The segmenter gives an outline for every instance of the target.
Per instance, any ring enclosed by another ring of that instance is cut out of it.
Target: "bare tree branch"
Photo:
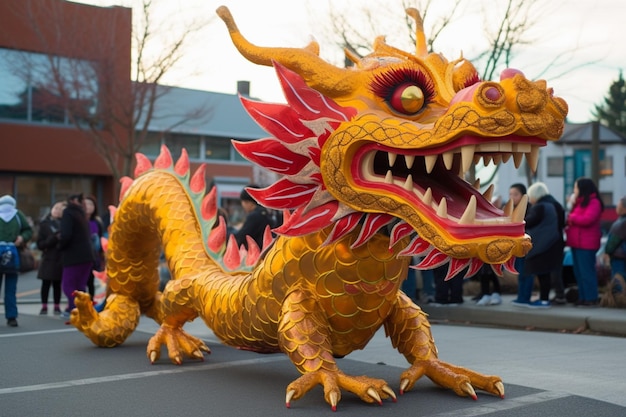
[[[148,136],[149,127],[154,118],[156,104],[170,91],[169,87],[158,85],[165,75],[174,68],[183,56],[184,48],[192,36],[208,24],[213,18],[181,22],[170,18],[167,22],[176,22],[177,26],[155,21],[153,12],[157,6],[152,0],[141,0],[141,5],[135,9],[132,32],[131,71],[131,91],[123,91],[115,86],[114,72],[104,60],[89,61],[66,58],[50,53],[46,57],[49,72],[40,88],[56,96],[60,106],[67,110],[69,119],[73,125],[91,139],[94,148],[106,163],[115,179],[130,175],[135,156]],[[69,56],[76,57],[81,56],[83,23],[77,22],[70,27],[61,27],[63,9],[52,3],[46,3],[29,0],[25,15],[19,17],[33,23],[31,27],[44,51],[55,51],[62,42],[65,50],[70,51]],[[185,114],[181,114],[179,119],[164,129],[170,130],[184,123],[210,114],[210,109],[202,106]],[[79,100],[85,94],[91,97],[97,97],[97,110],[91,113],[85,110],[85,104]],[[101,50],[112,50],[116,47],[112,34],[102,33]],[[32,68],[15,64],[16,69],[23,68],[21,75],[26,81]],[[34,24],[42,14],[47,17],[45,28]],[[75,44],[66,45],[68,30]]]

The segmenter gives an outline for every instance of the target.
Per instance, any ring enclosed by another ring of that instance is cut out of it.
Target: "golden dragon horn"
[[[420,14],[418,10],[414,8],[407,8],[406,11],[407,15],[411,17],[415,20],[416,26],[416,56],[421,57],[426,56],[428,52],[427,49],[426,41],[424,32],[423,21]]]
[[[246,40],[240,32],[227,6],[220,6],[216,11],[217,15],[225,22],[233,43],[240,53],[249,61],[259,65],[272,66],[272,61],[278,62],[301,76],[310,87],[330,97],[342,96],[352,91],[352,84],[348,81],[351,71],[333,66],[319,57],[319,45],[315,42],[311,42],[306,48],[291,48],[259,47]]]

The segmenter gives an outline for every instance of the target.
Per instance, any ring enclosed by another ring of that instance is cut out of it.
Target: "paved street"
[[[4,417],[40,415],[61,416],[155,416],[178,415],[244,416],[309,416],[332,412],[323,400],[321,388],[317,388],[286,410],[284,404],[285,386],[299,375],[284,355],[260,355],[221,346],[202,322],[197,320],[185,327],[188,331],[206,341],[213,352],[202,362],[187,361],[177,367],[164,358],[152,366],[145,355],[145,345],[157,327],[153,321],[144,318],[137,330],[122,346],[112,349],[96,348],[88,339],[55,316],[38,316],[37,291],[39,282],[31,274],[20,277],[20,326],[16,329],[0,325],[0,349],[3,353],[0,367],[3,377],[0,383],[0,415]],[[478,327],[434,321],[432,328],[442,359],[483,372],[501,375],[505,383],[506,396],[503,400],[481,392],[477,401],[457,396],[436,386],[427,379],[420,380],[415,389],[399,398],[397,404],[386,400],[382,407],[363,403],[350,393],[345,393],[336,412],[342,415],[359,416],[411,415],[418,416],[613,416],[626,415],[626,381],[623,364],[624,337],[614,337]],[[338,363],[346,373],[384,378],[397,393],[400,374],[407,365],[380,331],[365,350],[353,353]]]

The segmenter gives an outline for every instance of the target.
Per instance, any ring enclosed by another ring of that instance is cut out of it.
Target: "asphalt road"
[[[180,366],[173,365],[165,357],[152,366],[146,357],[145,348],[157,325],[145,317],[133,335],[120,347],[109,349],[95,347],[87,338],[55,316],[38,316],[39,304],[30,302],[28,293],[37,288],[38,280],[22,276],[18,289],[21,295],[19,327],[13,329],[0,324],[0,416],[128,416],[145,417],[196,415],[219,416],[311,416],[333,413],[324,401],[321,388],[316,388],[288,409],[284,406],[285,386],[299,375],[285,355],[262,355],[233,349],[220,344],[202,322],[197,320],[185,327],[188,331],[206,341],[213,352],[203,361],[186,361]],[[499,374],[505,382],[506,398],[502,399],[478,391],[478,401],[459,397],[447,390],[441,389],[425,378],[419,381],[414,390],[399,397],[397,402],[385,401],[382,406],[365,404],[350,393],[345,392],[336,412],[347,416],[522,416],[626,416],[626,385],[623,366],[624,338],[539,332],[440,324],[434,323],[432,328],[442,359],[486,373]],[[344,372],[355,375],[366,375],[386,379],[397,394],[400,374],[407,365],[380,331],[366,348],[339,361],[339,365]]]

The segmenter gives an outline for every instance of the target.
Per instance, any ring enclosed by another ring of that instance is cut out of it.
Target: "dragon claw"
[[[381,389],[388,395],[392,398],[393,402],[397,402],[397,398],[394,391],[387,385],[386,385]]]
[[[181,365],[184,356],[194,359],[204,360],[203,351],[210,354],[210,350],[201,339],[188,334],[180,327],[166,325],[162,325],[155,335],[150,340],[147,348],[148,356],[152,362],[158,359],[160,350],[162,345],[166,345],[168,350],[170,361],[177,365]]]
[[[500,381],[499,381],[494,384],[494,387],[498,394],[503,400],[504,398],[504,394],[505,392],[503,383]]]
[[[477,396],[472,386],[469,382],[465,382],[461,384],[460,389],[465,393],[472,398],[472,399],[477,400]]]
[[[409,379],[405,378],[401,380],[400,387],[400,394],[403,395],[407,388],[409,384]]]
[[[333,392],[329,394],[329,398],[332,411],[336,411],[337,407],[338,400],[338,396],[336,392]]]
[[[286,400],[285,400],[287,409],[288,408],[290,408],[291,403],[291,399],[292,399],[296,392],[295,390],[289,390],[286,395]]]
[[[373,399],[381,405],[382,405],[382,400],[379,395],[373,388],[370,388],[367,390],[367,394]]]

